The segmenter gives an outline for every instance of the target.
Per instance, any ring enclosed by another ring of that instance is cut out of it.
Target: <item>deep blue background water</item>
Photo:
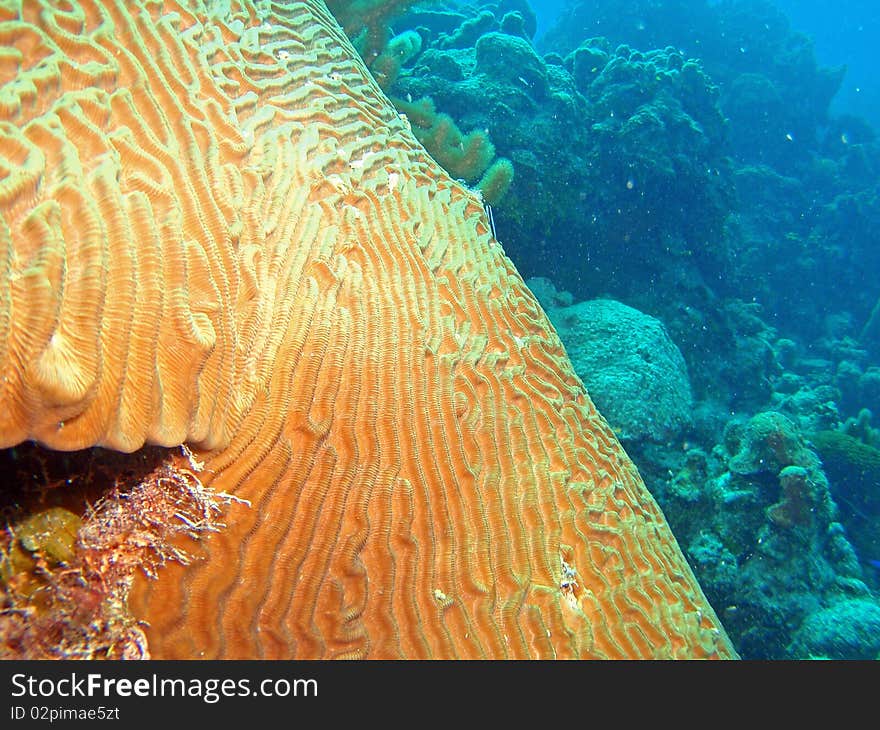
[[[847,65],[847,73],[832,109],[836,112],[854,113],[867,118],[875,128],[880,129],[880,64],[877,59],[880,43],[880,2],[876,0],[841,0],[834,2],[827,0],[777,0],[777,5],[788,14],[793,28],[804,32],[814,39],[817,59],[823,65]]]
[[[530,3],[537,16],[538,26],[536,37],[536,42],[543,34],[555,21],[562,7],[566,4],[566,0],[530,0]]]

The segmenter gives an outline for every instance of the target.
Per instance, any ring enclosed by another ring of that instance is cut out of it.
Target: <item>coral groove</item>
[[[221,530],[186,548],[198,560],[163,565],[156,579],[136,579],[129,601],[155,658],[400,657],[730,657],[734,652],[684,559],[660,511],[574,372],[555,331],[490,232],[480,199],[433,163],[381,92],[323,3],[219,3],[83,1],[62,9],[49,2],[3,3],[0,36],[8,51],[0,97],[0,371],[0,430],[5,448],[31,438],[63,451],[97,445],[125,451],[189,442],[207,488],[236,496]]]

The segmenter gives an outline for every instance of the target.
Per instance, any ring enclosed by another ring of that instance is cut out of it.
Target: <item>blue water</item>
[[[537,31],[535,37],[536,42],[540,40],[544,34],[556,21],[562,8],[566,5],[567,0],[544,0],[531,3],[531,6],[535,12],[537,19]]]
[[[827,65],[847,65],[847,74],[832,107],[836,112],[858,114],[870,120],[874,126],[880,128],[880,82],[877,55],[880,38],[880,4],[875,0],[847,0],[843,2],[829,2],[825,0],[777,0],[777,5],[789,16],[793,28],[807,33],[815,41],[816,55],[820,62]]]

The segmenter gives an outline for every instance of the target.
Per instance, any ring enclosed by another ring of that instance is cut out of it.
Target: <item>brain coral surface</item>
[[[0,447],[32,439],[61,451],[100,445],[120,451],[188,442],[209,486],[248,501],[229,505],[225,529],[202,541],[190,566],[166,565],[155,580],[137,579],[129,598],[133,615],[146,621],[149,652],[155,658],[382,657],[645,657],[732,656],[733,652],[652,498],[575,375],[551,326],[489,230],[480,200],[437,168],[378,89],[323,3],[43,2],[0,2]]]

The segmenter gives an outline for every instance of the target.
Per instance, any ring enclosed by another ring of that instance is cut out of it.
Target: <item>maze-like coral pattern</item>
[[[200,560],[186,567],[170,565],[136,585],[129,604],[145,620],[152,657],[728,657],[734,653],[652,498],[573,372],[556,333],[489,231],[478,197],[452,180],[427,156],[364,68],[321,2],[27,2],[0,3],[0,446],[35,439],[56,450],[101,445],[120,450],[188,442],[204,465],[204,481],[251,504],[230,506],[225,530],[203,541]]]

